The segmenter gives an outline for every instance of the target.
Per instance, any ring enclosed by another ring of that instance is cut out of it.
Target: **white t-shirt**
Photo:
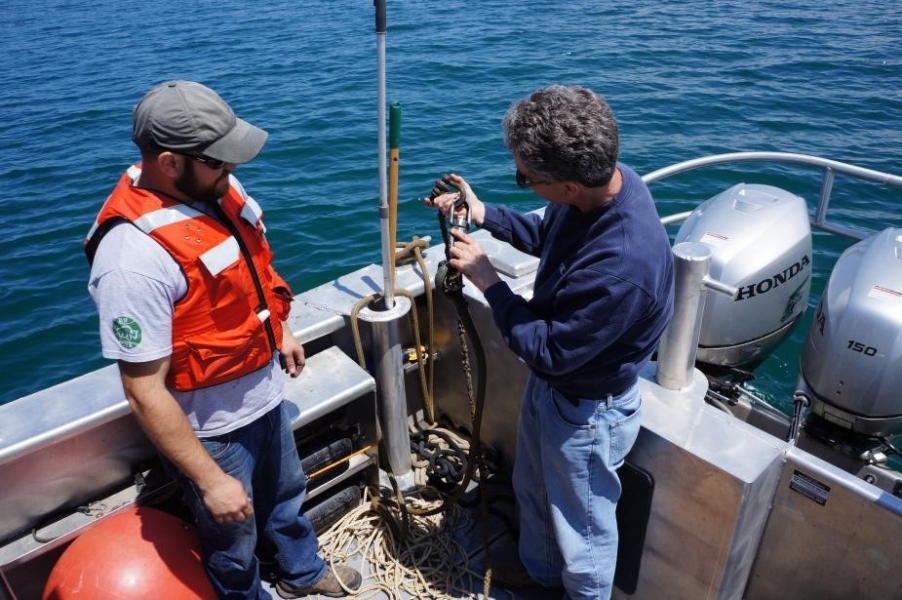
[[[172,355],[172,321],[175,303],[187,292],[187,281],[178,264],[160,244],[131,224],[123,223],[112,228],[99,244],[91,270],[88,289],[97,307],[99,317],[102,353],[105,358],[130,362],[146,362]],[[235,380],[189,392],[172,391],[198,436],[202,438],[220,435],[239,428],[268,412],[282,400],[284,377],[279,366],[278,355],[269,366]]]

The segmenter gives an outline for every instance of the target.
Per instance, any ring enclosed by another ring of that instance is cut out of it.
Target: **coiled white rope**
[[[352,598],[359,600],[374,598],[388,598],[392,600],[403,600],[407,598],[427,598],[436,600],[485,599],[485,594],[471,591],[488,585],[484,575],[470,568],[467,550],[454,538],[455,531],[474,525],[469,513],[458,505],[453,505],[442,513],[425,516],[408,514],[406,535],[402,543],[397,539],[385,517],[376,510],[368,488],[360,505],[350,511],[319,536],[321,554],[329,564],[359,564],[365,582]],[[428,500],[431,488],[425,486],[418,495],[404,498],[408,506],[429,509],[441,503],[436,494]],[[400,509],[386,502],[381,509],[390,511],[398,523],[401,519]],[[511,592],[504,590],[510,598],[515,598]]]

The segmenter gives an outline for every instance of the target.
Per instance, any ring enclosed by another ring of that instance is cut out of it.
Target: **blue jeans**
[[[276,575],[293,586],[310,586],[326,574],[327,565],[317,554],[318,541],[311,524],[300,510],[306,494],[306,478],[302,470],[284,401],[279,406],[251,423],[229,433],[199,440],[223,470],[243,483],[253,504],[255,517],[234,523],[216,523],[208,511],[196,486],[164,459],[164,463],[183,488],[186,500],[197,524],[203,560],[208,576],[221,599],[269,600],[270,596],[261,586],[258,560],[255,554],[259,536],[262,547],[274,554]]]
[[[519,556],[533,579],[546,586],[563,586],[566,591],[564,598],[594,600],[609,598],[612,591],[617,552],[618,538],[615,509],[622,490],[617,471],[639,434],[641,415],[641,399],[637,383],[622,394],[600,400],[580,399],[574,404],[533,374],[528,381],[521,410],[513,482],[520,509]]]

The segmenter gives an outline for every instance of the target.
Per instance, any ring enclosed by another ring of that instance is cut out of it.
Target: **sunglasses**
[[[217,169],[221,169],[227,164],[226,162],[201,155],[186,154],[182,153],[176,153],[181,155],[194,160],[198,162],[206,165],[215,170]]]
[[[520,188],[527,188],[531,186],[542,184],[546,184],[553,183],[552,181],[542,180],[530,180],[517,168],[515,177],[516,181],[516,185]]]

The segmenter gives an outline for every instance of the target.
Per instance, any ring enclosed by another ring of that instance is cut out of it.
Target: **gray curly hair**
[[[551,85],[534,91],[527,97],[513,104],[505,115],[502,124],[505,143],[513,155],[538,178],[551,181],[575,181],[589,187],[605,186],[612,178],[619,153],[619,136],[617,124],[611,109],[602,96],[586,88],[578,86]]]

